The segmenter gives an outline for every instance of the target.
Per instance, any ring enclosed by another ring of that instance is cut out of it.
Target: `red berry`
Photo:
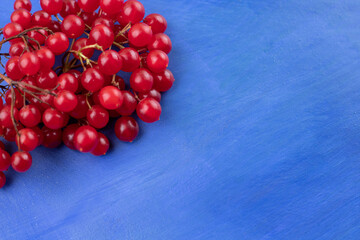
[[[0,142],[0,149],[6,150],[5,149],[5,145],[1,140]],[[0,128],[0,135],[3,135],[3,128]]]
[[[153,78],[152,73],[148,70],[144,68],[140,68],[140,69],[135,70],[132,74],[130,78],[130,85],[133,90],[137,92],[147,92],[151,90],[153,85]]]
[[[5,139],[6,140],[10,142],[15,142],[17,133],[16,132],[16,131],[13,126],[9,128],[4,128],[3,135]],[[20,125],[17,126],[18,130],[22,129],[22,125],[18,124]]]
[[[31,24],[31,14],[28,10],[24,9],[17,9],[19,10],[15,10],[11,15],[11,22],[20,24],[24,30],[25,29],[28,28]]]
[[[63,32],[70,38],[77,38],[81,36],[84,33],[85,29],[85,24],[83,20],[79,17],[75,15],[69,15],[65,17],[61,25],[62,32]]]
[[[59,55],[63,53],[68,49],[69,45],[69,40],[64,33],[60,32],[57,32],[52,35],[49,36],[46,40],[46,45],[55,55]]]
[[[16,152],[12,155],[11,160],[11,164],[14,170],[18,172],[25,172],[30,169],[30,168],[32,164],[32,159],[31,155],[27,152]]]
[[[54,20],[52,20],[49,25],[48,27],[51,31],[56,32],[61,32],[61,25],[58,21]]]
[[[19,89],[18,88],[14,88],[15,101],[14,106],[15,108],[19,109],[23,107],[24,103],[24,99]],[[13,91],[9,90],[5,93],[5,101],[8,106],[11,106],[12,100],[12,92]]]
[[[98,8],[100,4],[100,0],[78,0],[78,4],[81,9],[85,12],[93,12]]]
[[[0,189],[3,188],[6,182],[6,177],[4,173],[2,172],[0,172]]]
[[[33,130],[29,128],[24,128],[19,131],[19,135],[18,136],[16,139],[16,143],[19,147],[21,150],[29,152],[30,151],[34,150],[38,145],[39,140],[38,137],[37,133]]]
[[[35,75],[40,69],[40,60],[37,55],[37,54],[30,52],[25,52],[19,59],[19,67],[23,74],[26,75]]]
[[[83,20],[86,25],[91,26],[92,26],[92,25],[94,21],[98,16],[98,13],[96,12],[82,12],[80,16]]]
[[[67,90],[60,90],[57,94],[57,95],[54,99],[54,106],[59,110],[63,112],[70,112],[74,110],[77,105],[77,98],[75,94],[74,93]]]
[[[19,34],[23,31],[23,27],[20,24],[16,23],[9,23],[5,25],[3,29],[3,35],[5,39],[7,39],[11,37],[13,37]],[[10,43],[15,43],[23,40],[20,39],[22,38],[16,38],[12,40],[10,40]]]
[[[118,18],[119,23],[124,26],[131,22],[133,24],[137,23],[143,20],[143,19],[145,15],[145,9],[142,3],[136,0],[128,0],[123,6],[120,15],[121,16],[119,20]]]
[[[136,109],[137,105],[137,101],[135,98],[134,94],[128,91],[122,91],[122,93],[124,97],[123,103],[122,103],[121,107],[116,110],[118,113],[124,116],[128,116],[132,114]]]
[[[101,105],[105,108],[110,110],[114,110],[118,108],[122,105],[123,101],[123,96],[120,90],[117,88],[113,86],[107,86],[103,88],[102,88],[99,93],[99,98]]]
[[[55,148],[61,145],[62,141],[62,133],[61,129],[54,130],[44,126],[42,129],[42,131],[44,135],[44,139],[42,144],[44,147],[51,148]]]
[[[82,126],[75,132],[74,139],[75,148],[81,152],[89,152],[93,151],[96,147],[98,143],[99,139],[97,131],[92,127],[90,126]]]
[[[161,50],[167,54],[169,54],[172,48],[172,43],[170,39],[167,34],[161,33],[160,33],[153,35],[153,36],[149,44],[148,43],[148,48],[150,51],[153,50]]]
[[[168,66],[169,62],[169,59],[166,53],[160,50],[153,50],[151,51],[150,51],[146,59],[147,65],[150,70],[155,73],[161,73],[165,71]]]
[[[150,42],[152,38],[153,33],[151,27],[148,25],[144,23],[136,23],[136,24],[132,26],[128,33],[128,36],[130,43],[137,47],[143,47],[147,46]]]
[[[64,125],[65,120],[66,122],[65,115],[57,109],[49,108],[48,109],[47,108],[43,114],[42,119],[42,120],[45,126],[51,129],[56,130],[62,128]]]
[[[11,57],[16,56],[20,56],[24,51],[25,47],[25,43],[23,42],[18,42],[16,43],[15,43],[10,46],[9,53]]]
[[[77,104],[75,109],[71,112],[70,111],[70,116],[76,119],[80,119],[85,118],[88,110],[89,109],[86,100],[86,96],[84,95],[77,95],[78,104]]]
[[[68,125],[64,130],[62,134],[62,140],[65,145],[69,148],[73,150],[76,150],[76,148],[74,144],[74,137],[75,133],[80,126],[81,125],[75,124],[70,124],[72,125]]]
[[[100,90],[100,89],[104,84],[104,77],[99,70],[98,70],[94,68],[88,68],[87,70],[83,72],[81,79],[82,86],[87,90],[93,92]]]
[[[79,51],[83,48],[87,46],[88,39],[84,38],[80,38],[75,41],[75,42],[72,49],[74,51]],[[85,48],[87,49],[83,49],[80,53],[82,53],[85,57],[90,58],[93,56],[94,52],[94,48]],[[73,53],[73,54],[75,58],[79,59],[79,57],[78,55]]]
[[[67,90],[74,93],[77,91],[78,87],[78,79],[72,74],[67,72],[62,74],[58,77],[58,82],[57,82],[59,86],[58,86],[57,90]]]
[[[140,64],[140,58],[138,53],[135,49],[131,48],[125,48],[121,50],[120,49],[119,54],[122,59],[122,71],[128,72],[132,72],[138,68],[139,68]]]
[[[57,83],[57,74],[52,70],[46,70],[40,72],[36,80],[36,85],[41,88],[46,89],[52,89],[56,87]]]
[[[21,71],[19,67],[19,57],[17,56],[13,56],[15,57],[11,57],[7,62],[5,66],[5,71],[7,76],[13,80],[20,80],[24,75]]]
[[[111,19],[104,17],[100,17],[96,18],[92,25],[92,28],[96,26],[101,24],[105,25],[111,29],[114,29],[114,21]]]
[[[141,120],[147,123],[152,123],[157,121],[160,119],[161,111],[162,111],[161,106],[159,102],[152,98],[148,97],[139,102],[138,106],[137,107],[137,114]]]
[[[10,168],[11,162],[11,158],[8,152],[2,149],[0,149],[0,171],[4,171],[8,170],[9,166]]]
[[[36,11],[32,16],[32,25],[34,26],[38,25],[44,27],[48,27],[51,23],[51,17],[47,12],[43,11]]]
[[[14,10],[17,10],[22,8],[27,10],[30,11],[31,11],[32,7],[31,1],[29,0],[16,0],[14,3]]]
[[[154,89],[150,90],[149,92],[143,93],[139,93],[138,96],[141,100],[148,97],[152,97],[153,98],[159,102],[161,101],[161,93],[158,91]]]
[[[157,74],[153,74],[154,79],[154,83],[153,87],[157,90],[161,92],[169,91],[168,90],[172,87],[175,80],[173,75],[171,71],[167,69],[162,73]]]
[[[29,42],[33,47],[38,48],[37,42],[38,43],[41,45],[44,44],[46,39],[48,35],[48,32],[43,29],[39,29],[37,30],[33,30],[28,32],[28,36],[34,40],[29,39]],[[40,27],[42,26],[34,26],[34,28]]]
[[[120,56],[116,51],[112,50],[107,50],[100,55],[98,59],[98,65],[101,72],[107,75],[113,75],[117,73],[121,70],[122,66],[122,59]]]
[[[80,11],[80,9],[76,0],[64,0],[63,6],[61,11],[60,14],[63,18],[64,18],[69,15],[77,15]]]
[[[39,109],[34,105],[27,105],[23,107],[22,107],[19,113],[19,119],[22,124],[27,127],[34,127],[38,125],[41,121],[41,113]]]
[[[123,4],[124,0],[100,0],[100,6],[103,11],[111,15],[119,13]]]
[[[103,50],[108,49],[112,44],[114,40],[114,34],[112,30],[108,27],[105,25],[101,24],[96,26],[90,31],[89,40],[88,44],[97,44],[103,48]]]
[[[104,134],[100,133],[98,133],[99,140],[97,145],[93,151],[90,153],[96,156],[99,156],[106,155],[107,151],[108,152],[110,145],[110,143],[108,139]]]
[[[93,105],[92,108],[88,110],[87,115],[87,119],[90,125],[94,127],[95,128],[99,129],[103,128],[108,124],[109,120],[109,115],[108,111],[101,106],[99,105]]]
[[[144,19],[144,23],[145,23],[150,26],[154,34],[159,33],[164,33],[167,27],[167,22],[165,18],[162,15],[158,14],[150,14]]]
[[[49,70],[54,66],[55,62],[55,56],[52,51],[45,47],[41,47],[40,49],[36,51],[36,53],[40,61],[40,69],[43,71]]]
[[[3,107],[0,112],[0,122],[3,127],[12,128],[14,127],[11,116],[11,106],[6,105],[6,106]],[[15,108],[14,107],[13,112],[14,118],[16,122],[19,120],[19,111]]]
[[[115,130],[115,133],[118,139],[122,141],[131,142],[136,138],[139,132],[139,126],[135,119],[131,117],[120,117],[116,122],[114,130]]]
[[[58,14],[62,10],[63,4],[63,0],[40,0],[41,8],[48,13],[52,15],[54,15]]]

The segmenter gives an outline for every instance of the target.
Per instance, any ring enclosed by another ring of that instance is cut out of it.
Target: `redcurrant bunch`
[[[162,93],[168,91],[174,83],[174,76],[168,68],[169,62],[168,55],[172,49],[172,43],[169,36],[165,34],[167,23],[164,17],[159,14],[145,15],[144,5],[137,0],[39,0],[42,10],[32,13],[32,5],[30,0],[15,0],[10,22],[4,26],[1,32],[4,40],[0,42],[0,47],[6,43],[10,44],[9,52],[0,54],[8,59],[5,66],[5,74],[0,74],[1,81],[8,83],[0,86],[2,92],[0,104],[0,134],[5,140],[16,143],[18,150],[11,155],[5,150],[5,144],[0,141],[0,189],[4,186],[6,179],[4,172],[11,167],[18,172],[26,172],[32,166],[32,157],[29,153],[41,145],[50,148],[58,147],[63,143],[70,149],[99,156],[104,155],[109,151],[110,140],[100,130],[108,126],[112,118],[116,118],[114,133],[120,141],[133,142],[139,134],[138,119],[149,124],[158,121],[162,111],[160,102]],[[123,72],[131,73],[128,79],[124,78]],[[55,61],[62,64],[55,65]]]

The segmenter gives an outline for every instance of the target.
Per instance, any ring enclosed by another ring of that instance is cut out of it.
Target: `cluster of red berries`
[[[19,150],[10,156],[0,141],[0,188],[5,184],[5,176],[3,172],[10,167],[19,172],[26,172],[32,166],[32,158],[29,152],[41,145],[53,149],[64,143],[68,148],[98,156],[106,154],[109,148],[109,139],[97,130],[107,127],[110,117],[118,118],[115,125],[115,135],[122,141],[131,142],[137,137],[139,130],[138,122],[131,116],[135,113],[144,122],[151,123],[159,120],[161,112],[161,92],[167,91],[172,87],[174,80],[173,74],[167,69],[169,62],[168,54],[173,47],[170,38],[164,33],[167,27],[167,23],[164,17],[158,14],[151,14],[145,17],[145,10],[143,4],[136,0],[52,0],[40,0],[42,10],[31,14],[32,5],[30,0],[15,0],[14,11],[11,16],[11,22],[1,30],[5,40],[11,44],[5,69],[6,75],[0,77],[9,84],[3,91],[2,99],[6,102],[0,101],[0,133],[6,140],[16,142]],[[123,78],[117,75],[121,71],[131,73],[128,85]],[[55,56],[62,57],[62,65],[55,68]],[[95,52],[100,54],[97,58]]]

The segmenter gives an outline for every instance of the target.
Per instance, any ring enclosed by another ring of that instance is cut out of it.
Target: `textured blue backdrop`
[[[356,0],[226,0],[222,1],[208,0],[187,1],[183,0],[143,0],[147,13],[156,12],[165,15],[169,23],[168,33],[172,38],[174,46],[170,67],[176,77],[176,85],[163,97],[163,114],[160,122],[150,125],[141,123],[141,137],[131,145],[117,141],[109,129],[113,144],[112,152],[106,157],[96,158],[89,155],[76,153],[63,147],[57,150],[38,149],[33,153],[34,165],[25,175],[9,171],[10,182],[0,193],[0,239],[110,239],[201,239],[233,239],[256,240],[260,239],[349,240],[360,238],[360,14],[360,2]],[[4,26],[9,20],[13,0],[1,0],[0,23]],[[39,10],[39,4],[34,2],[34,8]]]

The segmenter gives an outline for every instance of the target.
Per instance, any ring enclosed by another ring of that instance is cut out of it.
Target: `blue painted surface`
[[[329,0],[298,1],[294,0],[226,0],[222,1],[206,0],[190,1],[158,0],[143,0],[147,13],[158,12],[166,16],[169,23],[168,33],[173,41],[174,49],[170,56],[170,67],[176,77],[175,87],[163,97],[163,114],[160,122],[151,125],[141,124],[141,137],[131,145],[116,141],[113,133],[108,130],[113,141],[113,150],[107,157],[97,158],[73,152],[63,147],[57,150],[38,149],[33,153],[34,166],[27,174],[20,174],[10,171],[10,184],[0,192],[0,239],[7,239],[225,239],[256,240],[260,239],[349,240],[360,239],[360,2],[356,0],[333,1]],[[13,0],[3,0],[0,12],[1,26],[8,21]]]

